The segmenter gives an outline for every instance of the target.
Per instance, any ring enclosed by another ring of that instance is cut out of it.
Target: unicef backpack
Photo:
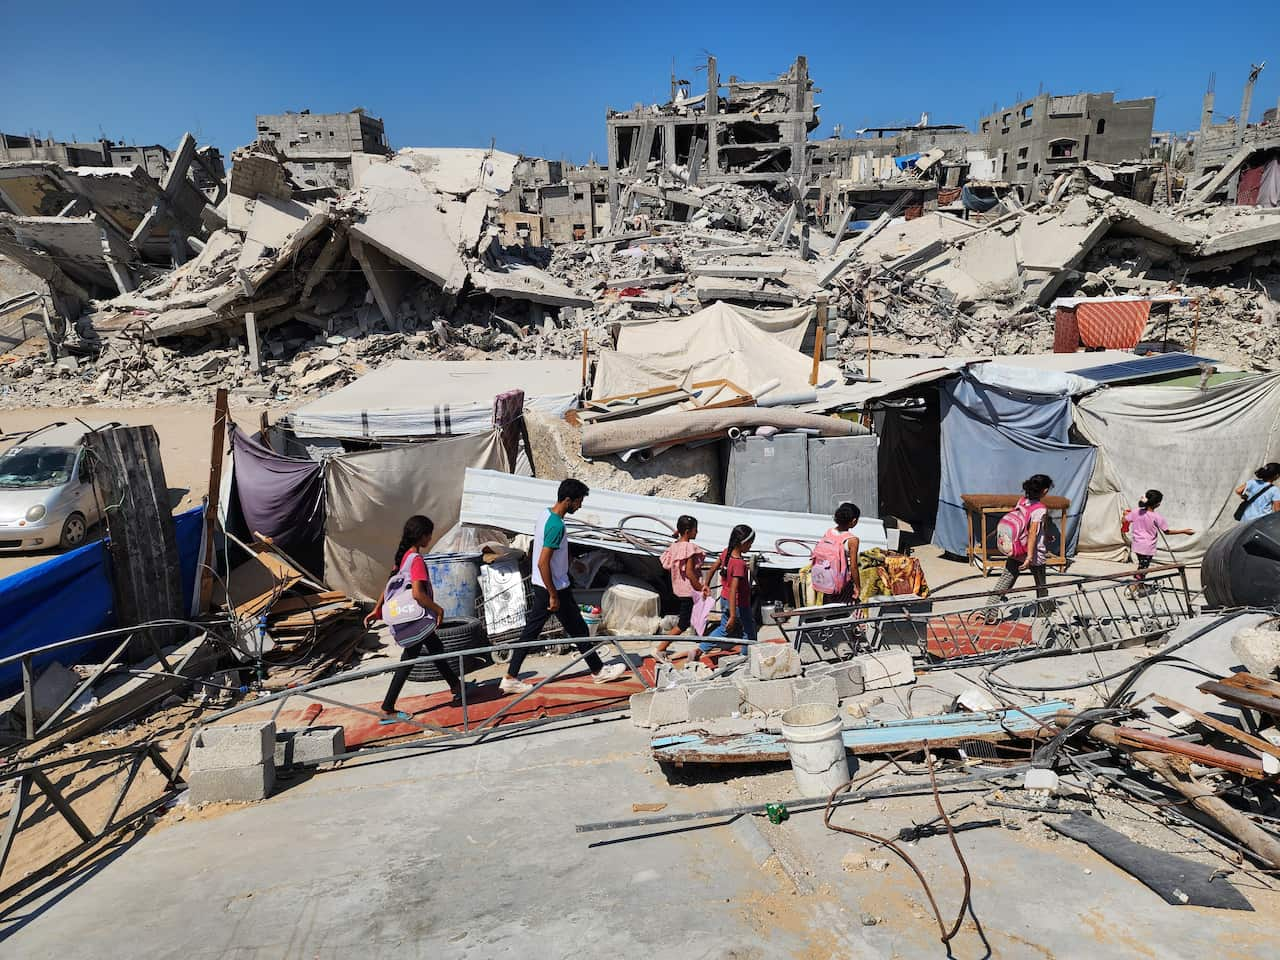
[[[835,595],[845,588],[849,581],[849,574],[846,542],[847,536],[832,528],[826,532],[816,545],[811,555],[811,583],[815,591],[827,595]]]
[[[1029,517],[1034,505],[1024,498],[1015,507],[1001,518],[996,529],[996,541],[998,550],[1004,555],[1014,559],[1022,559],[1028,554],[1028,543]]]
[[[434,631],[438,625],[434,612],[423,608],[414,597],[408,567],[413,555],[407,553],[401,565],[390,578],[384,590],[382,610],[382,619],[390,626],[393,637],[399,646],[407,646]]]

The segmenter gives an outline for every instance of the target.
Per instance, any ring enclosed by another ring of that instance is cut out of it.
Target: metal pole
[[[35,740],[34,702],[33,697],[33,684],[31,654],[22,657],[21,666],[26,736],[27,741]]]

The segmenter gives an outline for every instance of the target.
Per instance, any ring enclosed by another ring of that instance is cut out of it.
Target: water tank
[[[1215,607],[1272,606],[1280,603],[1280,513],[1271,513],[1248,524],[1240,524],[1217,539],[1206,552],[1202,565],[1202,582],[1207,602]]]

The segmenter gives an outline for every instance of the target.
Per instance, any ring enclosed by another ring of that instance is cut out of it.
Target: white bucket
[[[837,708],[827,703],[812,703],[793,706],[781,715],[781,732],[787,744],[794,775],[803,797],[814,797],[827,795],[850,780],[848,757],[842,738],[843,724]]]

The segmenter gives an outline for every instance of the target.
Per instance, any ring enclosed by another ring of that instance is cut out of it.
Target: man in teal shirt
[[[538,523],[533,544],[532,599],[520,640],[521,644],[536,641],[550,614],[555,614],[569,637],[588,637],[589,632],[570,588],[568,546],[564,517],[579,510],[590,489],[578,479],[568,478],[560,482],[555,505],[549,508]],[[624,664],[614,664],[606,668],[594,649],[595,644],[583,641],[576,644],[597,684],[617,680],[628,671]],[[502,693],[519,694],[531,690],[532,686],[519,680],[520,668],[531,647],[519,646],[513,650],[506,676],[499,682]]]

